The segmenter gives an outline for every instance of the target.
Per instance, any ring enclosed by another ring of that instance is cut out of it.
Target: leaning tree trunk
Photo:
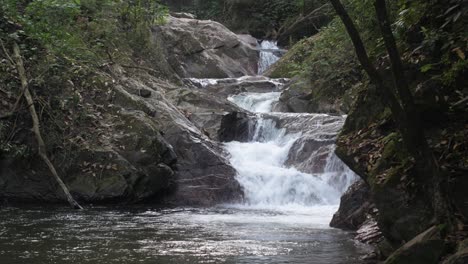
[[[403,66],[391,29],[384,0],[377,0],[375,5],[379,22],[386,46],[388,52],[391,60],[394,79],[394,87],[387,85],[373,64],[370,60],[357,28],[342,4],[339,0],[330,0],[336,12],[342,21],[352,41],[359,61],[362,66],[368,75],[372,83],[378,88],[390,109],[394,120],[397,125],[402,136],[403,142],[407,150],[415,159],[416,163],[416,167],[421,175],[429,175],[433,181],[433,192],[435,196],[433,200],[433,207],[436,218],[440,221],[447,220],[448,211],[446,205],[446,200],[442,194],[440,186],[441,178],[427,142],[423,129],[418,118],[412,95],[410,91],[404,75]]]
[[[418,112],[415,106],[413,96],[410,91],[409,86],[404,73],[403,65],[389,21],[387,8],[385,0],[375,0],[375,9],[385,45],[390,58],[392,71],[394,79],[394,84],[398,93],[403,106],[403,110],[407,114],[409,122],[406,128],[407,132],[411,138],[411,146],[407,146],[412,149],[410,151],[416,159],[417,170],[423,175],[431,176],[432,181],[433,207],[436,218],[443,221],[449,220],[448,200],[445,196],[444,192],[442,188],[443,184],[443,176],[436,163],[424,133],[423,127],[418,116]]]
[[[46,147],[40,131],[40,124],[38,116],[35,108],[33,99],[28,87],[28,83],[25,70],[23,61],[21,56],[19,46],[15,41],[13,49],[16,62],[16,66],[20,78],[23,95],[26,100],[32,120],[33,124],[33,128],[32,129],[35,135],[38,145],[38,153],[42,160],[45,162],[53,176],[61,188],[66,197],[67,200],[71,206],[75,209],[83,209],[74,199],[70,193],[67,187],[59,176],[54,166],[48,157],[46,151]]]

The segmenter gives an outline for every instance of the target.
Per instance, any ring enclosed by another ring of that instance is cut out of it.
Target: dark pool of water
[[[33,264],[52,263],[94,264],[145,263],[234,263],[290,263],[345,264],[360,263],[359,258],[366,252],[366,248],[352,240],[352,234],[339,230],[328,228],[321,218],[313,216],[315,211],[321,212],[319,208],[310,212],[294,212],[220,207],[208,209],[187,208],[183,209],[162,209],[140,208],[123,209],[97,208],[75,211],[65,208],[6,208],[0,209],[0,264],[29,263]]]

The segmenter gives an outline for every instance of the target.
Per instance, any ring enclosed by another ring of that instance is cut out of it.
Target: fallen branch
[[[74,199],[70,193],[67,187],[59,176],[54,166],[48,157],[46,151],[46,147],[40,131],[40,124],[38,116],[35,108],[33,99],[31,94],[28,88],[28,83],[23,62],[18,44],[15,41],[13,49],[14,51],[14,56],[16,60],[16,65],[21,82],[21,87],[24,92],[24,96],[29,106],[29,112],[30,112],[33,124],[33,131],[37,140],[38,146],[38,153],[48,167],[50,171],[59,185],[63,191],[70,205],[75,209],[83,209]]]
[[[468,97],[466,97],[462,99],[452,105],[452,107],[454,107],[462,104],[468,102]]]

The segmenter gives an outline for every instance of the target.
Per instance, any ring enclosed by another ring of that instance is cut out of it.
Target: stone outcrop
[[[166,201],[178,204],[207,205],[223,202],[239,200],[243,196],[239,185],[235,179],[236,172],[229,164],[223,153],[223,149],[219,143],[210,139],[204,132],[191,122],[187,113],[180,110],[162,95],[161,91],[169,91],[178,89],[170,84],[153,79],[145,83],[130,80],[123,82],[123,86],[116,89],[115,100],[128,107],[136,108],[146,113],[154,113],[153,117],[160,125],[159,127],[163,136],[171,145],[178,158],[175,167],[175,192]],[[147,98],[136,96],[132,91],[141,87],[151,90],[154,96]]]
[[[251,139],[253,135],[253,131],[255,127],[255,123],[252,116],[250,116],[246,113],[240,112],[233,112],[226,115],[222,117],[221,126],[219,132],[219,137],[220,141],[225,142],[237,141],[242,142],[247,142]]]
[[[245,75],[255,75],[257,71],[258,52],[252,42],[248,40],[245,36],[238,36],[219,23],[209,20],[199,20],[188,18],[176,17],[170,16],[165,24],[153,28],[153,36],[164,49],[170,65],[180,77],[205,78],[216,78],[239,77]]]
[[[127,201],[139,201],[153,197],[169,189],[175,180],[174,166],[177,161],[177,157],[171,145],[161,136],[157,122],[139,109],[126,109],[113,105],[109,112],[102,114],[102,118],[97,127],[93,127],[93,132],[73,139],[75,146],[67,152],[55,157],[55,163],[59,165],[60,173],[67,184],[71,192],[78,200],[86,202]],[[31,160],[3,160],[0,172],[0,188],[3,198],[14,201],[57,201],[61,199],[61,191],[57,188],[48,171],[36,157]]]
[[[188,205],[211,205],[215,203],[240,200],[243,192],[235,179],[236,171],[230,166],[220,143],[210,138],[210,125],[213,126],[211,134],[216,137],[224,114],[238,109],[225,99],[215,98],[194,88],[180,87],[147,75],[127,77],[123,69],[116,67],[112,71],[120,74],[115,84],[103,87],[95,86],[95,91],[102,94],[94,99],[83,99],[82,105],[99,105],[99,110],[94,109],[82,125],[82,136],[74,138],[74,148],[65,152],[57,152],[54,161],[61,170],[60,173],[74,196],[80,201],[97,203],[101,202],[140,201],[156,197],[168,203]],[[0,173],[0,196],[8,201],[61,201],[60,194],[44,166],[34,157],[29,160],[14,160],[2,159]],[[203,121],[200,116],[205,112],[207,119]]]
[[[369,188],[363,180],[359,180],[351,186],[349,188],[343,196],[342,195],[340,206],[338,210],[334,215],[332,220],[330,224],[331,227],[339,228],[351,230],[356,230],[360,228],[364,223],[367,219],[368,214],[372,206],[370,199],[370,193]]]
[[[276,121],[278,127],[282,127],[286,130],[288,134],[301,134],[300,138],[294,142],[285,164],[288,166],[293,166],[299,170],[306,173],[323,173],[328,160],[334,148],[334,143],[339,132],[345,120],[343,116],[337,116],[322,114],[305,114],[275,113],[263,114],[263,116]],[[336,171],[342,171],[340,169]]]
[[[441,236],[439,227],[434,226],[420,234],[405,244],[391,255],[385,262],[385,264],[437,264],[445,252],[445,245],[444,241]]]

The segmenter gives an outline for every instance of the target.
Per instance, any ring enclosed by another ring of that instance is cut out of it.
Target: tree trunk
[[[432,181],[433,205],[434,212],[438,220],[447,220],[448,212],[448,199],[446,199],[442,189],[443,183],[443,176],[438,167],[435,161],[431,150],[429,146],[415,106],[413,96],[410,91],[408,83],[405,77],[403,64],[392,31],[385,0],[375,0],[375,8],[379,25],[391,63],[394,80],[394,84],[398,93],[403,106],[403,110],[406,114],[410,122],[406,128],[407,132],[411,138],[410,145],[408,147],[413,155],[416,159],[416,164],[419,174],[431,176]]]
[[[403,110],[397,98],[393,93],[390,87],[386,86],[382,78],[370,60],[366,50],[359,33],[350,17],[346,11],[344,7],[339,0],[330,0],[336,12],[341,19],[353,43],[356,53],[358,59],[361,65],[364,69],[368,75],[371,81],[382,93],[384,98],[387,98],[387,102],[391,110],[393,118],[398,125],[404,118]]]
[[[403,66],[390,25],[385,4],[385,0],[376,0],[375,5],[381,30],[384,38],[385,44],[391,60],[394,79],[394,87],[387,85],[369,58],[366,50],[359,33],[349,15],[346,11],[340,0],[330,0],[336,12],[341,19],[352,41],[359,61],[373,83],[382,94],[391,110],[392,116],[396,123],[402,136],[403,142],[410,155],[414,157],[418,171],[422,176],[429,175],[433,181],[433,207],[436,218],[439,221],[447,220],[448,213],[446,202],[440,188],[441,184],[441,178],[429,147],[422,127],[418,118],[414,100],[404,76]]]
[[[32,119],[33,125],[32,129],[35,135],[38,145],[38,153],[48,167],[53,176],[63,191],[69,204],[75,209],[83,209],[74,199],[70,193],[67,187],[61,179],[58,174],[54,166],[48,157],[46,151],[46,147],[40,131],[40,124],[39,119],[37,113],[35,109],[34,102],[31,94],[28,88],[28,83],[23,62],[18,44],[15,42],[13,47],[14,55],[16,62],[16,66],[21,82],[22,89],[24,92],[24,96],[27,102],[30,114]]]

